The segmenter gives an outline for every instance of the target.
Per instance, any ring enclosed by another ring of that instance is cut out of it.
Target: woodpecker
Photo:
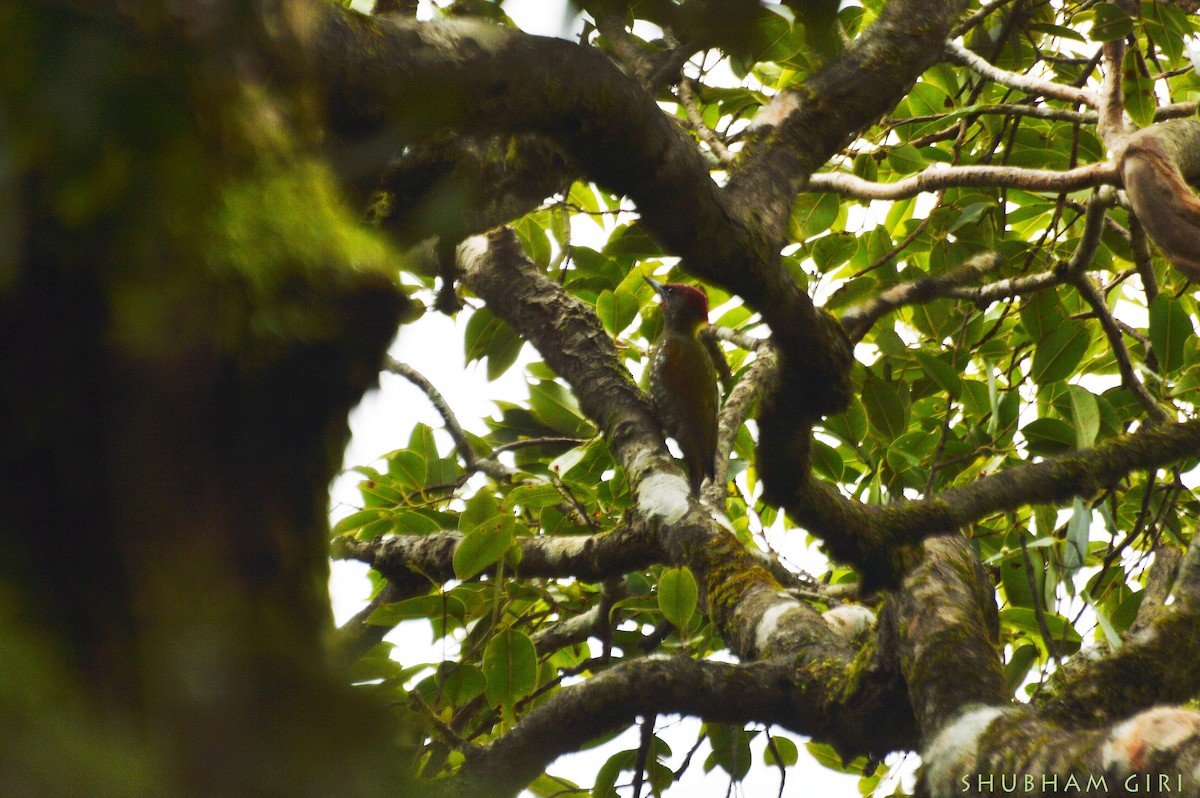
[[[664,322],[662,331],[652,348],[646,381],[652,403],[664,434],[675,439],[683,453],[692,493],[698,496],[703,478],[714,476],[717,438],[717,415],[720,396],[717,373],[710,354],[698,334],[708,323],[708,306],[706,294],[700,289],[684,284],[663,284],[646,277],[647,281],[660,296]]]

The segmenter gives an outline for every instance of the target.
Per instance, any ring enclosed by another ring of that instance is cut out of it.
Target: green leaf
[[[387,470],[389,475],[397,477],[406,486],[412,488],[420,488],[426,484],[427,466],[425,458],[419,453],[407,449],[403,449],[392,453],[387,458],[388,466]]]
[[[465,535],[484,525],[500,513],[499,505],[495,497],[489,492],[485,490],[480,490],[468,500],[458,522],[458,529]]]
[[[589,793],[589,791],[562,777],[543,773],[536,778],[525,788],[538,798],[564,798],[564,796],[584,795]]]
[[[906,430],[908,406],[902,399],[898,391],[891,385],[869,373],[865,379],[861,398],[872,428],[886,440],[893,440]]]
[[[456,578],[462,580],[469,579],[504,556],[512,546],[514,536],[511,524],[503,524],[495,528],[482,528],[465,535],[454,551],[452,564]]]
[[[1044,456],[1059,454],[1070,450],[1074,447],[1076,440],[1075,430],[1065,422],[1055,418],[1038,418],[1021,428],[1021,432],[1025,437],[1029,450],[1032,454]]]
[[[497,633],[486,645],[483,660],[483,672],[486,679],[486,697],[490,704],[510,708],[518,701],[533,692],[537,685],[538,664],[536,650],[530,638],[522,632],[514,629],[504,629]]]
[[[1038,641],[1042,640],[1040,629],[1034,609],[1007,607],[999,612],[1002,630],[1009,629],[1025,633],[1030,638]],[[1047,626],[1058,645],[1061,653],[1073,653],[1078,649],[1081,639],[1074,627],[1061,615],[1047,611],[1044,615]]]
[[[812,447],[810,457],[814,471],[819,474],[834,482],[840,482],[843,478],[845,471],[845,463],[842,455],[836,448],[818,439],[814,438],[812,442]]]
[[[1189,316],[1178,301],[1164,294],[1159,294],[1149,305],[1149,335],[1152,347],[1162,369],[1166,372],[1177,371],[1184,363],[1185,343],[1189,337],[1194,336],[1194,330]]]
[[[600,203],[596,193],[590,184],[577,182],[572,184],[569,192],[568,199],[585,210],[593,213],[601,210]]]
[[[1099,406],[1096,398],[1091,392],[1079,385],[1069,385],[1068,389],[1076,438],[1075,444],[1076,448],[1083,449],[1091,446],[1095,441],[1099,431],[1101,422]]]
[[[603,249],[605,255],[624,256],[637,260],[661,257],[663,252],[660,246],[643,224],[635,223],[625,227],[618,228]]]
[[[1092,607],[1095,612],[1098,623],[1107,642],[1112,650],[1120,648],[1123,642],[1120,634],[1115,627],[1104,608],[1098,604],[1088,602]]]
[[[1019,548],[1012,548],[1005,554],[1000,562],[1000,574],[1005,598],[1010,606],[1033,607],[1035,591],[1040,591],[1040,579],[1037,575],[1042,573],[1043,565],[1040,553],[1030,546],[1027,550],[1039,586],[1031,585],[1025,565],[1026,553]],[[1055,539],[1047,537],[1042,540],[1047,543],[1055,543]]]
[[[772,735],[764,751],[764,762],[768,765],[774,765],[781,764],[785,766],[794,766],[798,760],[798,748],[792,740],[786,737]]]
[[[591,794],[592,798],[615,798],[618,794],[615,789],[615,783],[622,770],[631,770],[636,762],[636,751],[624,750],[611,755],[597,771]]]
[[[351,514],[342,519],[336,523],[331,531],[335,537],[360,528],[374,521],[378,520],[381,516],[382,510],[373,508],[359,511]]]
[[[470,578],[497,561],[506,554],[513,545],[515,534],[515,519],[506,513],[501,513],[494,497],[481,490],[469,501],[459,520],[459,529],[464,533],[464,537],[454,551],[452,563],[456,578],[463,580]]]
[[[811,243],[810,251],[814,262],[822,273],[827,272],[847,262],[854,254],[857,249],[857,241],[854,235],[847,233],[835,232],[822,237]]]
[[[466,363],[487,359],[487,375],[489,380],[493,380],[500,376],[517,360],[524,341],[509,325],[486,308],[480,308],[473,313],[468,321],[464,337]]]
[[[1086,44],[1088,40],[1083,35],[1069,27],[1048,23],[1032,23],[1027,26],[1030,31],[1035,31],[1042,32],[1054,37],[1066,39]]]
[[[727,724],[709,723],[704,725],[708,732],[709,740],[713,750],[705,760],[705,770],[709,771],[716,766],[720,766],[736,781],[743,779],[749,771],[752,761],[748,735],[743,728]]]
[[[959,375],[952,366],[930,353],[915,349],[913,353],[920,364],[926,376],[951,396],[957,399],[962,389],[962,384]]]
[[[615,292],[605,289],[598,297],[596,303],[596,312],[605,328],[611,335],[616,336],[626,329],[633,321],[639,309],[637,299],[634,295],[619,289]]]
[[[696,610],[698,599],[698,591],[697,584],[691,572],[683,568],[671,568],[664,571],[659,580],[658,605],[663,614],[681,633],[686,629]]]
[[[1009,661],[1004,667],[1005,681],[1009,692],[1014,692],[1024,680],[1031,666],[1035,663],[1038,654],[1036,646],[1024,644],[1017,647]]]
[[[830,744],[809,742],[804,745],[809,753],[818,763],[827,768],[841,773],[862,774],[867,760],[864,756],[859,756],[847,764],[842,757]]]
[[[393,513],[391,519],[393,530],[398,533],[403,534],[425,535],[440,531],[444,528],[438,522],[421,511],[411,510],[402,510]]]
[[[1092,516],[1091,510],[1086,505],[1082,498],[1076,497],[1073,503],[1072,517],[1068,523],[1063,552],[1063,566],[1069,572],[1073,572],[1082,566],[1087,554]]]
[[[920,150],[911,145],[905,144],[887,149],[887,161],[890,167],[896,172],[903,175],[918,172],[926,167],[927,163]]]
[[[791,220],[792,236],[794,240],[801,241],[828,230],[836,220],[841,209],[841,200],[836,194],[824,194],[802,193],[797,199],[792,211]]]
[[[1035,348],[1032,366],[1032,376],[1035,382],[1043,384],[1062,380],[1072,375],[1087,349],[1091,340],[1088,328],[1079,322],[1067,319],[1058,328],[1050,330],[1046,336],[1039,340]]]
[[[946,232],[952,233],[964,226],[978,221],[990,210],[998,206],[994,200],[988,200],[974,203],[963,209],[955,220],[946,228]]]
[[[1088,38],[1095,42],[1105,42],[1123,38],[1133,31],[1133,26],[1131,17],[1117,5],[1110,3],[1099,3],[1093,9],[1093,26]]]
[[[1125,62],[1124,77],[1122,85],[1125,109],[1138,127],[1147,127],[1153,123],[1155,110],[1157,105],[1156,101],[1154,80],[1143,76],[1137,66],[1136,55],[1131,49],[1126,55]]]
[[[531,408],[541,421],[554,430],[564,435],[575,437],[589,437],[591,430],[590,426],[580,413],[575,399],[566,388],[551,379],[530,383],[529,388]]]
[[[458,598],[448,595],[426,595],[394,603],[381,605],[371,613],[367,620],[369,625],[394,626],[403,621],[415,619],[444,617],[457,620],[460,626],[464,623],[466,611],[464,603]]]
[[[432,428],[423,423],[416,423],[410,436],[408,448],[416,452],[428,463],[439,458],[439,451],[437,447]]]
[[[1068,319],[1065,309],[1055,293],[1044,291],[1036,294],[1021,307],[1020,314],[1021,323],[1030,339],[1034,341],[1040,340],[1059,327]]]

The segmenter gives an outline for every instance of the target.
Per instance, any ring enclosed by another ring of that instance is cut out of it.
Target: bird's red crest
[[[664,287],[674,290],[680,296],[686,299],[689,306],[698,314],[707,319],[709,309],[707,295],[703,288],[686,284],[678,283],[671,283]]]

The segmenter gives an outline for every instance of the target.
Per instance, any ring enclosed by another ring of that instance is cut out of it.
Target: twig
[[[711,325],[701,333],[710,333],[717,339],[729,342],[742,349],[749,351],[755,351],[768,343],[768,339],[755,337],[729,328]]]
[[[947,297],[952,289],[977,284],[984,275],[998,268],[1003,262],[996,253],[987,252],[975,256],[959,267],[943,274],[893,286],[868,302],[849,308],[841,317],[841,322],[851,341],[857,342],[881,316],[903,305],[929,302],[939,298]]]
[[[731,164],[735,157],[729,150],[718,135],[706,125],[698,108],[694,91],[694,80],[684,77],[678,85],[678,94],[680,103],[684,109],[691,127],[699,137],[710,149],[721,163],[725,165]]]
[[[566,646],[581,642],[595,636],[602,641],[611,657],[611,625],[609,616],[615,603],[627,595],[626,581],[620,577],[603,582],[596,604],[585,612],[568,618],[533,635],[532,640],[539,655],[543,656]]]
[[[1068,282],[1072,284],[1092,309],[1106,336],[1120,372],[1123,386],[1135,395],[1153,422],[1164,422],[1170,417],[1150,394],[1135,372],[1130,354],[1126,346],[1120,329],[1099,291],[1089,276],[1083,271],[1090,263],[1097,249],[1103,227],[1103,221],[1108,209],[1115,201],[1115,192],[1111,190],[1097,192],[1088,203],[1083,234],[1075,252],[1067,265]]]
[[[633,798],[641,798],[641,790],[644,782],[646,766],[653,741],[654,724],[657,716],[653,714],[648,714],[641,723],[640,740],[635,762],[633,786]]]
[[[1018,535],[1021,549],[1024,569],[1034,604],[1035,618],[1049,655],[1057,662],[1061,659],[1056,642],[1047,623],[1044,606],[1044,599],[1042,591],[1038,589],[1038,581],[1029,554],[1025,535]]]
[[[995,66],[957,42],[948,42],[946,46],[946,55],[948,60],[966,67],[976,72],[985,78],[1005,86],[1019,90],[1031,95],[1046,97],[1084,105],[1097,109],[1099,101],[1094,93],[1065,85],[1003,70]]]
[[[1105,303],[1103,298],[1090,278],[1085,274],[1073,272],[1069,281],[1092,308],[1107,338],[1121,376],[1123,386],[1134,394],[1151,419],[1156,422],[1165,422],[1171,417],[1149,393],[1143,382],[1136,375],[1128,349],[1125,345],[1120,327]]]
[[[385,369],[407,379],[423,391],[445,422],[445,428],[453,440],[455,448],[468,470],[480,471],[501,482],[509,482],[516,472],[498,461],[488,458],[481,458],[475,451],[465,432],[459,423],[448,403],[430,381],[410,366],[388,356]]]
[[[854,279],[872,272],[893,260],[917,239],[926,229],[935,217],[932,211],[940,207],[945,195],[945,191],[939,192],[932,209],[902,241],[876,260],[853,275],[850,279]]]
[[[1000,115],[1019,117],[1025,116],[1056,121],[1090,123],[1095,123],[1099,116],[1094,112],[1083,112],[1060,108],[1018,102],[976,107],[969,107],[969,116]],[[910,117],[889,120],[886,129],[890,129],[915,124],[924,124],[953,117],[960,118],[966,109],[960,109],[951,113]]]
[[[778,358],[773,348],[768,345],[758,347],[756,359],[745,371],[726,399],[718,420],[718,435],[715,459],[715,474],[703,496],[705,501],[719,507],[724,507],[729,460],[737,434],[751,407],[776,374],[778,367]]]
[[[958,38],[971,29],[979,24],[989,15],[996,10],[1010,2],[1012,0],[992,0],[992,2],[985,3],[976,11],[961,21],[951,32],[949,38],[954,39]]]
[[[1116,167],[1109,163],[1099,163],[1061,171],[1032,169],[1019,167],[978,165],[943,168],[931,167],[897,181],[889,183],[872,182],[844,172],[825,172],[813,174],[808,181],[806,190],[830,192],[862,199],[898,200],[912,197],[924,192],[960,187],[991,188],[1014,188],[1030,191],[1062,193],[1103,185],[1119,185],[1120,179]]]
[[[500,453],[538,446],[549,445],[577,445],[586,442],[587,439],[571,437],[553,436],[524,439],[493,447],[493,456]]]
[[[1150,250],[1144,228],[1135,215],[1130,214],[1130,245],[1136,269],[1141,280],[1147,304],[1151,303],[1158,294],[1159,289],[1152,262]]]
[[[425,701],[418,691],[414,690],[408,694],[407,701],[409,707],[421,713],[447,745],[462,752],[464,756],[469,759],[481,750],[478,746],[465,740],[446,723],[441,718]]]
[[[1110,151],[1114,151],[1121,145],[1127,134],[1124,119],[1124,103],[1122,93],[1122,65],[1125,48],[1124,40],[1118,39],[1104,43],[1102,51],[1105,68],[1099,98],[1099,117],[1096,131]]]

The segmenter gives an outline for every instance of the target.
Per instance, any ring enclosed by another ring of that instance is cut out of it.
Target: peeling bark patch
[[[690,493],[688,483],[682,476],[675,474],[657,473],[649,476],[640,483],[637,490],[639,513],[648,518],[656,518],[668,524],[677,523],[688,511]]]
[[[763,655],[775,631],[780,627],[782,619],[791,611],[796,609],[796,603],[790,599],[774,604],[764,611],[755,631],[755,650],[759,656]]]
[[[961,775],[973,771],[979,753],[979,740],[993,722],[1006,713],[998,707],[982,707],[967,712],[945,726],[922,754],[925,765],[922,777],[932,798],[960,794]]]
[[[1115,727],[1103,750],[1103,760],[1106,767],[1123,775],[1147,769],[1151,755],[1156,752],[1174,749],[1186,740],[1200,733],[1200,715],[1175,707],[1159,707],[1141,713]]]
[[[869,630],[876,623],[876,615],[869,609],[860,605],[847,604],[831,609],[821,615],[831,627],[840,634],[848,638],[853,638]]]

